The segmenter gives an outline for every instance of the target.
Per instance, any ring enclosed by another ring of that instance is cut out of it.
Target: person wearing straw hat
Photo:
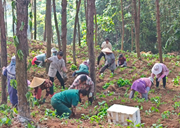
[[[120,54],[118,60],[117,66],[124,67],[126,67],[127,66],[126,59],[122,54]]]
[[[52,56],[56,56],[58,51],[57,50],[54,46],[51,50]]]
[[[153,67],[151,71],[152,71],[151,76],[153,79],[156,75],[156,87],[159,87],[159,83],[161,80],[162,78],[163,80],[163,88],[165,88],[166,84],[166,77],[169,73],[169,70],[165,64],[161,63],[156,63]]]
[[[89,75],[89,59],[85,61],[81,64],[80,63],[79,70],[75,71],[72,75],[74,78],[77,74],[78,75],[84,74]]]
[[[56,113],[57,117],[64,118],[68,118],[72,115],[76,116],[76,107],[81,99],[83,99],[86,95],[87,97],[88,91],[84,89],[85,90],[81,90],[71,89],[70,90],[66,90],[62,92],[56,93],[51,99],[51,104],[56,111]],[[71,110],[69,109],[70,107],[71,109]]]
[[[141,78],[133,82],[133,85],[131,87],[131,91],[129,97],[131,100],[134,96],[135,91],[139,92],[141,98],[145,98],[145,100],[148,100],[148,93],[150,90],[150,88],[153,84],[153,78],[151,77],[147,78]]]
[[[91,78],[87,75],[83,74],[80,75],[75,79],[73,83],[69,88],[70,89],[76,89],[81,90],[79,89],[84,89],[88,90],[88,95],[89,93],[88,97],[88,101],[92,104],[94,97],[93,98],[94,92],[94,87],[95,89],[94,84],[94,83]]]
[[[113,74],[116,67],[115,61],[115,57],[113,53],[109,48],[106,48],[102,50],[103,53],[104,51],[106,60],[105,64],[100,70],[99,74],[102,73],[108,68],[110,69]]]
[[[52,82],[48,79],[44,79],[36,77],[34,77],[30,85],[29,86],[30,88],[34,88],[34,95],[33,93],[35,101],[36,99],[40,100],[41,98],[41,94],[42,90],[46,90],[46,97],[43,98],[42,103],[45,103],[46,98],[49,96],[50,92],[50,87],[54,86],[53,85]]]
[[[61,51],[60,50],[57,54],[57,56],[53,56],[45,60],[45,62],[46,62],[50,63],[49,72],[48,70],[48,75],[51,81],[54,82],[54,77],[56,76],[61,84],[61,85],[65,90],[64,84],[64,80],[63,78],[65,77],[63,77],[65,73],[62,72],[67,72],[67,70],[65,66],[65,63],[63,57],[63,52]],[[54,94],[53,85],[50,89],[50,95],[52,96]]]
[[[112,46],[111,43],[110,43],[108,38],[107,37],[103,43],[102,42],[101,49],[110,48],[108,49],[112,50]],[[105,57],[105,53],[101,51],[101,52],[98,57],[97,62],[97,66],[99,66],[100,60],[104,55],[104,59]]]
[[[34,57],[32,61],[32,65],[36,65],[40,67],[43,66],[46,58],[46,53],[42,53],[44,54],[40,54]]]

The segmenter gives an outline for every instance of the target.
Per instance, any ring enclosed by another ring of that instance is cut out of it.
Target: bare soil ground
[[[164,62],[171,71],[168,77],[167,82],[166,89],[162,89],[162,82],[159,88],[153,86],[149,95],[149,98],[152,99],[153,97],[160,96],[161,104],[157,107],[157,104],[153,103],[151,100],[146,101],[142,102],[139,100],[132,100],[128,99],[128,97],[124,95],[126,91],[129,86],[120,87],[119,88],[117,84],[111,85],[105,90],[102,87],[108,82],[119,79],[121,77],[125,79],[130,79],[133,81],[139,78],[143,75],[150,77],[151,69],[154,63],[159,61],[155,59],[157,58],[143,57],[142,56],[142,60],[138,60],[135,56],[135,54],[126,52],[122,54],[124,54],[129,61],[127,62],[129,68],[123,69],[117,68],[113,77],[110,77],[110,71],[106,69],[104,78],[100,78],[97,74],[96,84],[97,88],[96,87],[97,94],[96,99],[91,106],[84,107],[84,104],[79,104],[76,117],[66,120],[62,120],[48,116],[49,117],[45,117],[45,110],[48,109],[54,110],[53,109],[50,103],[50,97],[47,99],[45,104],[31,108],[31,112],[36,112],[35,116],[31,118],[36,121],[41,127],[46,128],[44,127],[53,128],[68,128],[85,127],[83,128],[91,127],[95,127],[99,128],[106,127],[119,127],[119,126],[107,123],[107,117],[98,122],[91,122],[90,119],[85,120],[81,118],[81,114],[90,115],[94,112],[94,107],[98,105],[98,102],[106,101],[109,107],[114,104],[118,104],[130,106],[139,106],[141,109],[140,113],[141,117],[141,122],[145,123],[145,127],[156,127],[152,124],[161,124],[165,127],[170,128],[180,128],[180,117],[178,116],[179,110],[173,107],[174,103],[180,101],[180,86],[175,86],[172,80],[180,75],[180,65],[175,63],[180,60],[174,57],[170,58],[168,57],[164,58]],[[40,42],[32,41],[32,43],[29,43],[30,55],[27,59],[32,59],[35,55],[41,52],[45,52],[46,47],[44,43]],[[48,78],[44,68],[32,67],[28,72],[28,78],[31,82],[34,76],[44,78]],[[77,57],[77,61],[78,65],[88,58],[87,48],[80,48],[76,48]],[[65,84],[67,88],[71,85],[74,79],[72,76],[73,71],[70,68],[71,64],[67,64],[68,74],[68,79]],[[11,43],[8,47],[8,57],[9,63],[11,57],[15,52],[14,46]],[[72,51],[71,46],[68,46],[67,58],[67,62],[72,60]],[[163,120],[161,114],[165,111],[170,111],[171,115],[167,118]],[[60,85],[59,81],[55,78],[55,83],[57,90],[56,92],[60,92]],[[110,92],[116,92],[111,96],[107,96],[103,97],[99,96],[109,91]],[[20,124],[13,122],[11,126],[12,128],[19,127],[25,127]],[[158,108],[159,112],[147,112],[153,107]],[[118,57],[119,51],[115,52],[116,57]],[[98,56],[99,50],[96,51],[96,56]],[[101,59],[101,65],[104,63],[103,59]],[[150,62],[154,62],[151,65]],[[8,126],[3,126],[4,128]]]

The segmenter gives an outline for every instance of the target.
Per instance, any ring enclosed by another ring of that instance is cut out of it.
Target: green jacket
[[[84,64],[80,64],[78,72],[77,70],[76,73],[83,73],[81,72],[85,73],[89,73],[89,69],[88,66],[87,66]]]

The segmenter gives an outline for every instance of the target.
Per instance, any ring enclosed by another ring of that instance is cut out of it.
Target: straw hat
[[[108,48],[104,48],[106,49],[102,49],[102,52],[108,53],[112,53],[112,51]]]
[[[162,72],[162,65],[160,63],[156,63],[153,67],[152,69],[152,73],[156,75]]]
[[[155,80],[151,77],[149,77],[149,78],[152,83],[153,84],[154,84],[153,81]]]
[[[45,79],[40,78],[36,77],[34,77],[30,85],[29,86],[29,87],[34,88],[35,88],[43,84],[45,80]]]
[[[54,46],[51,50],[51,52],[57,52],[57,50]]]

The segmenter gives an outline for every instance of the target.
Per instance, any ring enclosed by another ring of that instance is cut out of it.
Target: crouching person
[[[75,71],[72,76],[75,77],[77,75],[79,75],[84,74],[89,75],[89,60],[84,61],[81,65],[80,63],[79,70]]]
[[[118,60],[117,66],[123,67],[127,67],[127,65],[126,58],[121,54],[120,53]]]
[[[69,88],[70,89],[78,89],[76,90],[84,89],[88,91],[88,101],[92,104],[94,97],[93,98],[94,92],[94,83],[89,76],[83,74],[81,75],[80,75],[75,79],[73,83]]]
[[[62,92],[56,93],[51,99],[51,104],[56,111],[57,116],[60,116],[60,118],[68,118],[72,115],[75,116],[76,114],[76,107],[81,99],[85,97],[88,93],[88,91],[84,89],[82,90],[78,90],[73,89],[69,90],[66,90]],[[70,107],[71,109],[71,110],[69,109]]]
[[[50,87],[54,86],[53,85],[52,81],[51,81],[48,79],[44,79],[36,77],[34,77],[30,85],[29,86],[29,87],[34,88],[34,95],[33,93],[35,101],[36,99],[39,100],[41,99],[41,94],[42,90],[46,90],[46,95],[40,103],[42,104],[45,103],[46,98],[49,96],[50,92]]]
[[[153,84],[153,78],[151,77],[147,78],[141,78],[133,82],[133,85],[131,87],[131,91],[129,97],[131,100],[134,96],[135,91],[139,92],[141,98],[145,98],[145,100],[148,100],[148,93],[150,90],[150,88]]]

